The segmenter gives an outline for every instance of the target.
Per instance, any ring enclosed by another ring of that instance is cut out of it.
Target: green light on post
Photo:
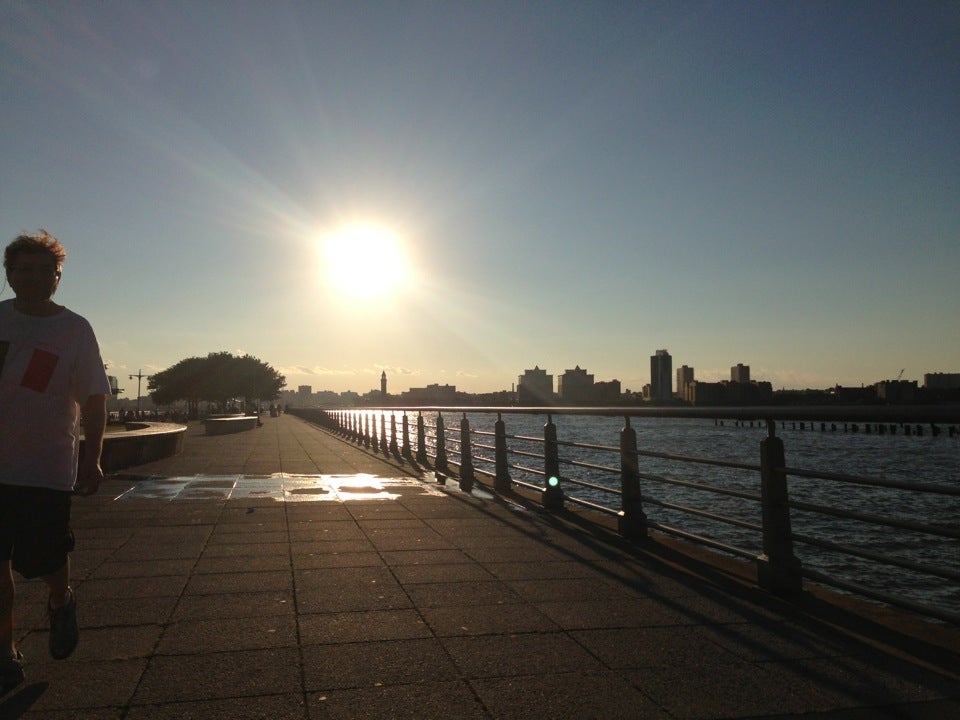
[[[548,479],[547,483],[549,487],[553,488],[558,487],[559,483],[559,479],[556,476],[552,476]]]

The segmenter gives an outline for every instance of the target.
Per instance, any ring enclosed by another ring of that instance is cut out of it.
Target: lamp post
[[[129,379],[138,378],[137,406],[137,419],[139,420],[141,417],[141,380],[145,378],[149,378],[151,376],[142,374],[142,370],[138,369],[138,373],[135,375],[130,375]]]

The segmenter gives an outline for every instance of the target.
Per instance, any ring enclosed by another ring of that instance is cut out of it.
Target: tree
[[[285,378],[269,365],[250,355],[236,357],[228,352],[209,353],[206,358],[194,357],[182,360],[173,366],[150,377],[148,387],[151,399],[158,405],[168,405],[181,399],[188,403],[190,418],[199,417],[199,401],[213,402],[223,409],[231,399],[242,398],[249,402],[255,400],[275,400],[286,383]]]

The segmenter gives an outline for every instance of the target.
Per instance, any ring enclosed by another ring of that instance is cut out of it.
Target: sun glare
[[[409,265],[400,239],[394,231],[375,225],[352,225],[331,233],[324,239],[323,259],[329,284],[336,294],[354,300],[379,300],[395,293],[406,285],[410,278]]]

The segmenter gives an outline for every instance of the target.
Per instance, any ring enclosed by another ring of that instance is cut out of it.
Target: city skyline
[[[449,384],[473,393],[508,389],[524,367],[585,368],[636,391],[649,381],[649,356],[659,347],[696,369],[699,381],[722,381],[739,359],[777,389],[826,388],[960,370],[960,333],[955,332],[960,266],[960,73],[960,10],[951,3],[756,3],[674,2],[522,4],[507,2],[312,3],[63,2],[0,2],[0,93],[5,100],[0,150],[0,238],[45,228],[64,242],[68,255],[56,300],[90,319],[105,361],[130,398],[137,390],[129,375],[154,374],[186,358],[222,351],[256,356],[298,385],[365,392],[386,372],[397,387]]]
[[[440,382],[431,382],[399,388],[391,387],[392,378],[383,370],[376,386],[366,388],[355,388],[339,391],[304,383],[286,386],[283,392],[297,392],[300,387],[309,387],[313,393],[357,394],[361,396],[378,392],[393,396],[397,396],[405,392],[439,386]],[[537,371],[550,381],[550,393],[558,396],[562,394],[562,380],[567,373],[572,374],[576,377],[587,377],[591,383],[600,384],[621,381],[617,378],[600,376],[579,365],[572,368],[566,368],[560,373],[551,373],[549,369],[535,364],[534,368],[525,368],[524,374]],[[927,377],[945,376],[955,378],[959,373],[923,372],[920,378],[905,377],[901,375],[867,380],[848,386],[837,385],[820,387],[796,388],[773,388],[773,390],[803,390],[828,391],[838,387],[868,387],[885,382],[914,382],[922,388]],[[742,363],[736,363],[728,367],[724,377],[708,379],[693,376],[690,381],[710,384],[730,382],[751,382],[770,383],[767,378],[754,375],[750,366]],[[470,394],[492,394],[506,392],[518,392],[525,375],[519,375],[511,386],[478,391],[463,391],[454,384],[445,385]],[[641,395],[652,383],[653,377],[648,377],[647,382],[635,388],[621,385],[623,394]],[[682,396],[680,383],[673,379],[671,383],[671,397]],[[675,369],[678,377],[681,369],[693,374],[696,368],[685,364]]]

